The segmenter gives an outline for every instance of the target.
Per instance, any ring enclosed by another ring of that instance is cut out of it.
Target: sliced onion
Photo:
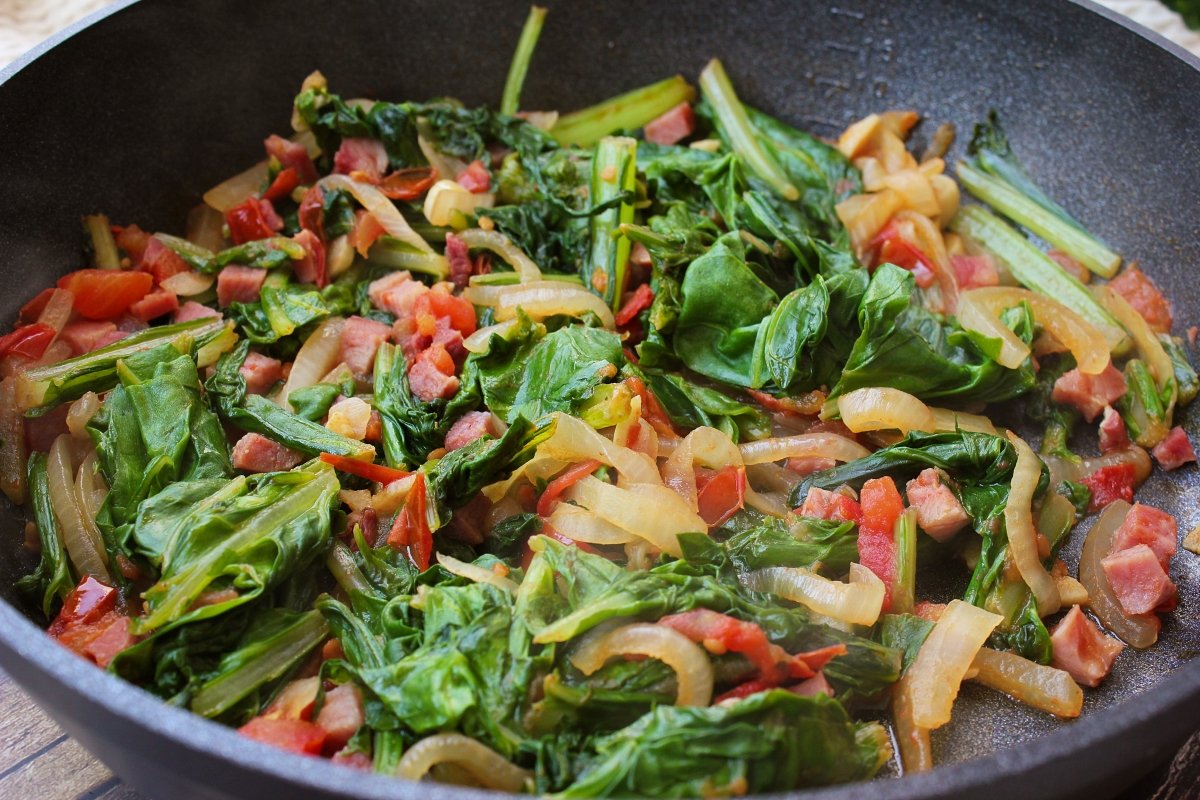
[[[395,205],[375,186],[355,180],[345,175],[336,174],[323,177],[317,184],[323,188],[347,191],[372,215],[388,235],[424,253],[434,253],[433,248],[411,228]]]
[[[514,328],[518,326],[518,320],[514,319],[477,329],[463,341],[463,346],[468,352],[477,353],[487,352],[492,336],[497,335],[504,337]]]
[[[365,439],[369,427],[372,410],[371,406],[359,397],[350,397],[337,402],[330,408],[325,426],[328,429],[344,437],[361,441]]]
[[[585,639],[581,646],[571,656],[571,663],[587,676],[596,673],[611,657],[634,655],[647,656],[658,660],[675,670],[678,686],[675,706],[707,706],[711,701],[715,677],[709,656],[701,646],[693,642],[683,634],[667,626],[647,623],[633,623]]]
[[[439,564],[449,572],[477,583],[486,583],[508,592],[515,593],[519,586],[513,581],[481,566],[459,560],[443,553],[438,553],[436,557]]]
[[[669,457],[663,467],[663,482],[685,500],[694,511],[697,507],[697,489],[695,471],[697,465],[713,469],[719,469],[729,466],[742,466],[741,452],[728,436],[715,428],[701,426],[689,433]]]
[[[996,362],[1009,369],[1017,369],[1029,358],[1031,350],[1029,346],[999,319],[997,313],[976,294],[980,289],[974,289],[961,294],[957,311],[958,322],[964,329],[1001,342],[1000,349],[996,357]]]
[[[339,491],[338,496],[340,501],[350,508],[352,512],[358,512],[363,510],[371,505],[371,493],[367,490],[346,490],[344,489]]]
[[[74,304],[74,294],[68,290],[55,288],[51,293],[46,305],[38,317],[37,322],[53,328],[56,333],[56,339],[71,317]]]
[[[1083,702],[1083,692],[1071,676],[1065,671],[1036,663],[1011,652],[1002,652],[983,647],[976,655],[972,665],[976,673],[973,680],[1010,696],[1025,705],[1065,718],[1079,717]]]
[[[495,307],[495,319],[502,321],[516,318],[518,308],[536,320],[560,314],[577,317],[589,312],[596,314],[607,329],[614,329],[615,323],[612,312],[599,296],[577,285],[573,285],[560,281],[533,281],[535,282],[503,286],[470,286],[461,295],[475,305]]]
[[[1153,614],[1131,616],[1124,612],[1101,565],[1101,560],[1109,555],[1116,532],[1123,522],[1131,507],[1124,500],[1116,500],[1106,506],[1089,532],[1084,544],[1079,565],[1079,579],[1088,592],[1091,610],[1096,614],[1105,627],[1131,646],[1138,649],[1148,648],[1157,641],[1160,625],[1158,618]]]
[[[215,276],[206,274],[193,270],[177,273],[161,281],[161,286],[174,294],[185,297],[195,296],[209,290],[215,281]]]
[[[384,485],[379,492],[372,496],[370,506],[382,517],[393,513],[403,506],[412,487],[415,482],[418,472],[415,471],[409,475]]]
[[[1036,598],[1039,614],[1044,617],[1057,611],[1061,606],[1061,600],[1053,579],[1044,567],[1038,552],[1037,534],[1032,514],[1032,503],[1041,475],[1042,463],[1025,442],[1010,431],[1008,438],[1016,450],[1017,457],[1008,500],[1004,510],[1004,518],[1011,554],[1021,576]]]
[[[525,792],[533,778],[532,773],[516,766],[495,751],[476,740],[458,733],[441,733],[424,738],[412,745],[404,754],[397,767],[397,776],[412,781],[420,781],[434,766],[446,764],[457,767],[470,774],[482,787],[509,792]]]
[[[940,432],[954,432],[958,430],[981,433],[992,435],[999,435],[997,430],[989,418],[985,416],[973,414],[936,407],[929,407],[935,419],[936,430]]]
[[[870,243],[894,215],[903,205],[903,198],[893,189],[886,188],[874,194],[855,195],[838,204],[835,209],[837,215],[847,230],[857,253],[860,257],[871,247]]]
[[[478,228],[470,228],[455,235],[470,249],[488,249],[500,256],[517,272],[521,283],[528,283],[542,280],[541,270],[531,259],[505,236],[497,231],[488,231]]]
[[[766,439],[744,443],[738,445],[744,465],[754,465],[775,462],[789,458],[802,458],[807,457],[828,458],[842,462],[852,461],[869,455],[871,451],[849,438],[828,432],[818,432]]]
[[[897,687],[897,692],[907,692],[912,711],[912,721],[915,727],[933,730],[950,721],[952,708],[962,682],[978,653],[1003,617],[959,600],[953,600],[947,606],[931,631]]]
[[[26,470],[27,456],[25,439],[24,420],[17,402],[17,377],[9,376],[0,381],[0,489],[15,504],[23,504],[26,491]]]
[[[203,200],[210,207],[223,214],[257,193],[267,179],[269,172],[269,162],[264,160],[212,188],[203,194]]]
[[[566,414],[556,413],[554,417],[555,425],[554,433],[538,447],[538,455],[572,463],[592,459],[596,459],[618,471],[619,484],[657,484],[662,482],[655,461],[644,454],[616,444],[579,419]]]
[[[287,380],[276,398],[276,403],[286,410],[291,409],[288,399],[292,391],[314,385],[339,362],[341,334],[345,321],[342,317],[330,317],[320,323],[304,342],[297,353]]]
[[[354,264],[356,252],[354,245],[352,245],[348,234],[343,234],[333,239],[329,244],[326,257],[326,263],[329,277],[333,279],[338,277],[347,271]]]
[[[1173,383],[1174,371],[1170,358],[1166,353],[1157,335],[1152,331],[1144,318],[1120,295],[1107,286],[1097,286],[1092,291],[1103,307],[1111,313],[1129,332],[1139,353],[1153,376],[1160,391],[1164,390],[1169,383]],[[1174,393],[1169,404],[1173,407],[1175,400]]]
[[[911,394],[890,387],[866,387],[848,393],[837,398],[837,407],[843,423],[853,432],[897,429],[906,434],[912,431],[935,432],[936,421],[930,409],[920,400]]]
[[[114,585],[107,566],[108,560],[101,536],[94,519],[85,514],[75,490],[75,478],[71,439],[70,435],[62,434],[54,441],[48,456],[47,465],[48,487],[54,512],[60,524],[64,546],[78,572],[92,577],[108,585]]]
[[[877,621],[881,612],[885,593],[884,584],[872,571],[857,563],[851,563],[848,583],[827,579],[807,569],[786,567],[772,567],[751,572],[744,577],[744,584],[752,590],[771,593],[803,605],[816,613],[851,624],[872,625]]]
[[[461,173],[467,169],[468,164],[460,159],[443,154],[433,146],[429,138],[428,124],[421,119],[418,123],[418,135],[417,140],[419,148],[426,159],[440,177],[455,180]]]
[[[93,449],[82,461],[76,473],[75,491],[86,519],[95,520],[108,494],[108,488],[99,474],[97,468],[97,455]]]
[[[1087,321],[1061,303],[1049,297],[1018,287],[983,287],[964,293],[963,298],[969,297],[979,307],[998,319],[999,312],[1026,302],[1030,305],[1037,323],[1071,351],[1081,372],[1094,375],[1104,371],[1110,361],[1110,351],[1124,339],[1124,332],[1118,328],[1102,329]],[[976,330],[963,321],[960,313],[960,322],[965,328]],[[996,333],[980,330],[985,335],[996,337]]]
[[[638,540],[634,535],[598,517],[595,513],[583,508],[566,503],[559,503],[547,520],[552,529],[575,541],[601,545],[622,545]]]
[[[189,242],[197,246],[213,252],[223,249],[225,242],[223,231],[225,220],[223,214],[204,202],[192,208],[187,217],[185,238]]]
[[[926,255],[942,296],[943,312],[949,314],[954,314],[959,302],[959,293],[957,277],[948,256],[942,234],[929,218],[938,214],[940,210],[935,198],[931,198],[934,202],[933,213],[926,215],[910,210],[902,210],[896,213],[895,218],[896,222],[902,224],[906,223],[911,224],[915,240],[914,244]]]
[[[90,440],[90,436],[86,429],[86,425],[100,408],[100,399],[94,391],[88,391],[72,403],[69,408],[66,420],[67,427],[73,437],[84,440]]]
[[[481,491],[491,502],[498,503],[507,497],[513,486],[525,479],[535,484],[541,481],[547,482],[573,462],[536,454],[535,457],[514,471],[507,479],[485,486]]]
[[[899,751],[901,764],[904,774],[913,774],[931,770],[933,766],[932,749],[929,729],[916,726],[913,720],[913,711],[911,694],[902,678],[892,691],[892,712],[894,732]]]
[[[565,494],[565,498],[592,511],[600,518],[649,542],[662,551],[678,558],[682,554],[676,535],[683,533],[707,533],[708,525],[679,495],[661,484],[638,484],[624,488],[605,483],[588,475],[571,487]]]

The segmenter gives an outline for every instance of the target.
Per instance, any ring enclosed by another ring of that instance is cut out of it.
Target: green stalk
[[[957,175],[969,192],[1015,222],[1021,225],[1078,261],[1094,273],[1109,279],[1116,273],[1122,259],[1087,232],[1065,222],[1060,218],[1048,213],[1039,205],[1004,180],[987,174],[965,162],[958,162]]]
[[[402,269],[429,275],[436,280],[445,280],[449,275],[449,264],[444,256],[436,253],[418,252],[402,241],[386,235],[380,238],[371,249],[367,260],[369,264],[385,266],[394,269]]]
[[[82,218],[84,228],[90,240],[94,266],[99,269],[112,270],[120,269],[120,258],[108,218],[103,215],[90,215]]]
[[[549,133],[562,145],[592,146],[605,136],[621,130],[633,130],[641,127],[682,102],[691,102],[695,96],[695,91],[682,76],[677,75],[659,82],[617,96],[598,104],[560,117]]]
[[[908,509],[897,519],[894,529],[894,538],[896,546],[896,577],[892,592],[890,613],[897,614],[908,613],[912,610],[915,600],[915,580],[917,549],[917,523],[914,509]]]
[[[1163,440],[1171,427],[1172,409],[1164,402],[1154,378],[1144,362],[1139,359],[1131,359],[1125,364],[1124,373],[1128,390],[1120,400],[1118,406],[1132,440],[1142,447],[1151,448]]]
[[[733,151],[761,178],[769,184],[775,192],[788,201],[799,200],[800,194],[780,165],[759,143],[757,133],[735,91],[720,61],[713,58],[701,73],[699,81],[702,93],[716,115],[725,138]]]
[[[999,260],[1020,283],[1034,291],[1056,300],[1099,328],[1112,351],[1119,354],[1129,347],[1129,338],[1117,320],[1095,300],[1086,287],[1043,253],[1017,231],[994,214],[978,206],[969,206],[961,209],[950,224],[951,230],[977,243]]]
[[[618,235],[619,225],[633,223],[634,210],[631,203],[623,202],[617,207],[612,207],[590,218],[591,251],[580,272],[584,285],[597,293],[615,310],[619,307],[632,243],[626,238]],[[636,189],[636,165],[637,141],[627,137],[605,137],[596,145],[591,166],[590,201],[596,204],[604,203]]]
[[[531,6],[529,14],[524,24],[507,76],[500,106],[500,113],[514,115],[518,110],[521,91],[547,12],[546,8],[538,6]]]
[[[471,276],[471,286],[495,286],[514,285],[520,282],[518,273],[513,271],[495,272]],[[543,273],[540,280],[574,284],[582,284],[581,277],[577,274],[553,273]]]

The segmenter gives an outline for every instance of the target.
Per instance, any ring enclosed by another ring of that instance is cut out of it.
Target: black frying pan
[[[1200,256],[1200,61],[1128,27],[1100,9],[1044,0],[758,2],[742,7],[718,0],[680,4],[609,2],[554,6],[524,93],[525,107],[571,109],[678,71],[693,78],[710,56],[721,56],[744,99],[824,136],[872,110],[915,107],[935,124],[951,120],[964,132],[992,106],[1000,109],[1016,149],[1044,187],[1120,251],[1137,258],[1174,301],[1178,331],[1197,322]],[[21,303],[79,262],[79,215],[99,211],[153,230],[177,230],[202,191],[261,157],[261,139],[287,130],[291,100],[304,75],[319,67],[337,92],[394,99],[450,94],[470,104],[496,103],[527,4],[524,0],[482,3],[297,0],[150,0],[106,12],[0,75],[0,319],[12,319]],[[1173,569],[1183,595],[1156,649],[1124,653],[1103,689],[1089,693],[1084,718],[1064,725],[968,685],[952,725],[934,735],[940,768],[927,775],[812,793],[821,798],[1112,796],[1168,755],[1200,722],[1200,662],[1187,663],[1196,652],[1200,575],[1196,557],[1182,551]],[[171,707],[77,659],[46,638],[18,606],[0,602],[0,663],[62,726],[136,788],[159,798],[463,798],[496,795],[385,779],[274,750]],[[1178,515],[1183,531],[1197,523],[1196,468],[1153,479],[1140,496]],[[13,602],[12,582],[28,565],[17,511],[0,508],[0,595]],[[1197,412],[1183,422],[1195,436]]]

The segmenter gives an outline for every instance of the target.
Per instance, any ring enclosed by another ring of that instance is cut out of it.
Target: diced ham
[[[250,303],[258,301],[262,287],[267,276],[266,270],[238,265],[228,265],[221,270],[217,278],[217,293],[218,303],[223,309],[235,302]]]
[[[116,325],[110,321],[77,320],[66,325],[59,334],[59,340],[67,344],[76,355],[90,352],[102,346],[101,342],[109,335],[117,331]]]
[[[1091,494],[1089,510],[1096,511],[1119,499],[1132,503],[1134,483],[1136,479],[1136,471],[1133,463],[1119,463],[1104,466],[1081,478],[1080,482],[1087,486]]]
[[[368,296],[374,306],[391,313],[401,320],[411,316],[412,307],[417,297],[429,291],[427,285],[412,279],[409,271],[397,271],[374,281],[368,286]]]
[[[492,416],[490,412],[477,411],[469,412],[456,420],[447,433],[445,439],[444,446],[449,451],[461,448],[470,444],[486,435],[494,436],[498,435],[493,426]]]
[[[1103,372],[1097,375],[1087,375],[1076,369],[1072,369],[1057,379],[1052,390],[1051,397],[1055,402],[1075,406],[1089,423],[1095,419],[1105,407],[1112,404],[1126,393],[1127,388],[1124,375],[1110,363]]]
[[[1125,519],[1115,533],[1112,545],[1111,552],[1116,553],[1140,544],[1149,546],[1165,570],[1177,550],[1177,522],[1174,516],[1148,505],[1136,503],[1129,511]]]
[[[146,246],[140,264],[140,269],[150,273],[153,277],[155,284],[159,284],[164,280],[172,276],[189,270],[187,263],[176,253],[156,238],[152,236],[146,240]]]
[[[1099,428],[1099,446],[1103,454],[1124,449],[1130,446],[1130,441],[1124,421],[1118,412],[1111,406],[1105,406]]]
[[[362,173],[370,182],[378,182],[386,171],[388,166],[388,155],[382,143],[374,139],[360,138],[345,138],[334,155],[334,172],[341,174]]]
[[[1172,602],[1176,596],[1176,588],[1164,569],[1153,549],[1145,544],[1139,544],[1111,554],[1100,561],[1108,581],[1123,610],[1130,615],[1148,614]]]
[[[357,770],[370,771],[374,769],[374,763],[373,759],[370,755],[359,750],[351,750],[344,748],[334,754],[330,759],[333,763]]]
[[[118,329],[106,334],[98,339],[93,350],[104,348],[121,340],[129,336],[130,332],[121,330],[119,327]]]
[[[1069,255],[1056,249],[1051,249],[1047,254],[1049,258],[1061,267],[1065,271],[1081,282],[1087,283],[1090,279],[1090,273],[1086,267]]]
[[[785,468],[801,476],[805,476],[835,467],[837,463],[834,459],[814,456],[788,458],[785,464]]]
[[[467,246],[454,234],[447,234],[445,245],[445,256],[449,265],[450,279],[456,287],[461,288],[465,287],[473,270],[473,266]]]
[[[990,256],[986,254],[977,255],[957,254],[951,257],[951,265],[955,273],[960,290],[967,290],[973,288],[995,286],[999,284],[999,275],[994,263]]]
[[[791,687],[788,687],[788,691],[801,696],[814,696],[819,694],[823,694],[829,697],[834,697],[834,690],[821,671],[817,675]]]
[[[364,708],[361,693],[357,686],[350,682],[336,687],[325,694],[324,702],[314,722],[325,732],[325,750],[337,750],[344,746],[365,722]]]
[[[314,284],[321,288],[329,284],[326,267],[326,252],[325,247],[318,236],[310,230],[303,229],[292,240],[304,247],[305,253],[304,258],[294,263],[293,268],[296,279],[302,283]]]
[[[173,322],[177,323],[189,321],[202,318],[211,317],[221,318],[221,312],[194,301],[187,301],[181,305],[178,311],[176,311],[173,317]]]
[[[448,399],[456,393],[460,384],[459,379],[439,368],[434,359],[426,358],[425,355],[438,349],[445,353],[444,349],[435,346],[427,350],[409,368],[408,376],[413,394],[425,403],[438,399]]]
[[[264,146],[269,158],[275,158],[280,164],[282,168],[291,168],[295,170],[300,183],[306,185],[314,183],[318,177],[316,168],[304,145],[273,134],[264,141]]]
[[[239,439],[232,450],[232,465],[239,470],[258,473],[289,470],[304,461],[304,455],[275,442],[257,433],[250,432]]]
[[[129,307],[129,313],[140,320],[148,322],[180,309],[177,296],[172,292],[162,289],[158,289],[151,292]]]
[[[410,320],[398,321],[393,327],[393,335],[400,340],[402,349],[407,359],[412,361],[423,351],[433,345],[441,345],[457,362],[466,355],[463,334],[452,327],[449,318],[440,317],[435,319],[433,335],[416,332],[402,338],[402,332],[410,327]]]
[[[152,236],[137,225],[129,225],[118,229],[114,229],[116,245],[126,253],[134,266],[138,266],[143,258]]]
[[[809,490],[804,502],[798,511],[801,516],[807,516],[830,520],[849,521],[858,524],[862,518],[861,508],[857,502],[851,498],[837,492],[833,492],[813,486]]]
[[[339,354],[339,360],[347,365],[355,376],[363,377],[370,375],[373,371],[375,357],[380,344],[387,340],[391,333],[391,327],[384,323],[358,316],[351,316],[346,321],[342,329]]]
[[[457,176],[456,182],[471,193],[486,193],[490,187],[491,178],[482,161],[476,160],[468,165],[466,169]]]
[[[1052,656],[1051,665],[1068,672],[1075,681],[1085,686],[1096,687],[1108,675],[1116,658],[1124,648],[1124,644],[1118,640],[1107,636],[1075,605],[1051,631]]]
[[[927,468],[920,473],[917,478],[908,482],[906,488],[908,503],[915,511],[918,525],[930,536],[940,542],[947,541],[971,520],[953,492],[943,483],[940,475],[935,468]]]
[[[1131,266],[1109,282],[1108,286],[1126,300],[1146,321],[1153,330],[1160,333],[1169,333],[1172,322],[1172,314],[1170,306],[1156,285],[1137,266]]]
[[[281,361],[250,350],[240,370],[241,375],[245,379],[247,392],[251,394],[265,394],[274,384],[283,379]]]
[[[1197,456],[1185,432],[1181,426],[1173,427],[1166,437],[1157,445],[1151,451],[1155,459],[1164,470],[1173,470],[1185,464],[1197,461]]]
[[[695,119],[691,104],[684,101],[664,113],[645,125],[644,130],[644,135],[647,142],[663,145],[673,145],[691,135],[694,131]]]

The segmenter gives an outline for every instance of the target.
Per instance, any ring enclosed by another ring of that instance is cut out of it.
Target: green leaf
[[[28,469],[29,502],[32,508],[40,545],[39,563],[32,573],[21,578],[16,585],[17,590],[39,606],[47,619],[53,618],[55,610],[74,588],[68,560],[64,548],[60,526],[54,513],[49,492],[45,453],[34,452],[29,456]]]

